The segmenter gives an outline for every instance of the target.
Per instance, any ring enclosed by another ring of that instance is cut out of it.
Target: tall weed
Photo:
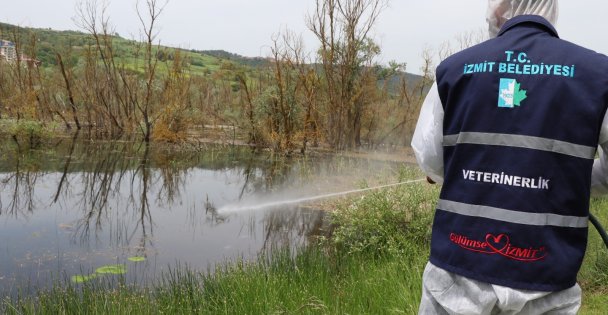
[[[401,255],[406,254],[414,248],[429,248],[431,226],[434,208],[438,193],[438,188],[424,183],[412,183],[385,189],[361,196],[350,203],[341,206],[335,211],[331,213],[331,219],[333,226],[331,237],[327,240],[339,250],[349,254],[356,253],[370,254],[374,256],[395,255]],[[402,182],[412,178],[410,171],[405,169],[400,172],[399,181]]]

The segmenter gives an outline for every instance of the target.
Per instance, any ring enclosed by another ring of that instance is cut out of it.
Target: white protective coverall
[[[422,297],[419,314],[576,314],[581,304],[581,290],[578,285],[560,292],[547,292],[519,290],[474,280],[446,271],[428,262],[423,275]],[[444,170],[443,161],[443,125],[444,111],[437,89],[437,85],[433,84],[423,104],[411,144],[419,165],[429,178],[438,183],[442,183]],[[541,15],[554,25],[558,15],[557,0],[489,0],[487,15],[490,37],[495,37],[504,23],[512,17],[525,14]],[[600,158],[594,162],[592,176],[592,195],[608,194],[608,162],[604,152],[608,152],[608,112],[603,121],[600,136]]]

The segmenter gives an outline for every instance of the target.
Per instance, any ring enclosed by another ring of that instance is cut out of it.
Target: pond
[[[94,277],[114,277],[106,274],[121,273],[130,282],[146,284],[176,266],[186,266],[194,270],[211,271],[219,264],[240,259],[251,260],[270,250],[286,246],[293,248],[304,245],[326,228],[325,213],[319,209],[319,203],[303,203],[277,204],[276,200],[291,200],[364,187],[384,178],[394,178],[401,163],[380,161],[375,159],[334,155],[288,158],[270,153],[254,154],[246,147],[199,145],[177,149],[173,146],[155,144],[149,145],[127,142],[93,142],[74,139],[58,139],[53,144],[31,150],[10,139],[3,143],[0,158],[0,290],[4,297],[30,293],[61,281],[82,282]],[[255,207],[267,201],[275,201],[273,207]],[[230,208],[236,211],[221,211]]]

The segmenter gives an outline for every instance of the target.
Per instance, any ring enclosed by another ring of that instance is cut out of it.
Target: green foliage
[[[192,66],[203,67],[205,66],[204,62],[199,59],[192,59],[191,64]]]
[[[0,134],[11,137],[20,145],[24,145],[30,148],[38,148],[43,142],[48,140],[56,134],[55,130],[58,128],[55,123],[46,125],[42,122],[30,120],[21,120],[5,119],[0,121]]]
[[[178,266],[169,270],[158,283],[148,288],[128,286],[102,279],[74,286],[59,285],[50,291],[41,292],[34,298],[21,298],[16,301],[4,300],[0,306],[2,314],[404,314],[414,314],[420,297],[420,283],[425,257],[421,255],[413,255],[393,260],[364,258],[360,256],[345,256],[336,261],[325,254],[316,246],[293,253],[286,249],[277,251],[252,262],[241,261],[218,267],[213,274],[200,273],[183,266]]]
[[[81,52],[84,52],[89,45],[94,45],[94,40],[91,35],[76,31],[59,31],[48,29],[43,29],[20,27],[8,24],[0,23],[0,39],[15,41],[13,33],[18,35],[27,54],[33,55],[42,62],[42,68],[49,68],[57,65],[56,53],[72,50],[74,54],[67,60],[63,60],[67,67],[71,67],[77,64],[82,57]],[[221,65],[232,67],[228,64],[235,64],[248,67],[257,67],[268,63],[264,58],[249,58],[227,52],[186,50],[163,46],[154,48],[153,52],[160,62],[171,63],[174,57],[173,51],[180,50],[182,56],[194,66],[190,73],[197,75],[202,75],[219,70]],[[138,73],[143,71],[144,57],[143,53],[138,53],[137,42],[120,37],[117,33],[111,37],[116,60],[124,61],[127,69],[138,69]],[[31,47],[30,38],[36,38],[35,47]],[[160,71],[167,71],[160,67]]]
[[[75,275],[70,278],[72,283],[85,283],[89,281],[105,275],[121,275],[127,273],[126,265],[122,264],[117,264],[113,265],[108,265],[102,266],[96,269],[95,272],[89,275]],[[129,260],[136,262],[146,260],[142,257],[130,257]]]
[[[84,283],[96,278],[97,276],[97,274],[92,274],[90,275],[75,275],[71,277],[71,281],[74,283]]]
[[[128,260],[134,262],[142,262],[146,260],[146,258],[141,256],[132,256],[134,257],[129,257]]]
[[[193,50],[191,51],[199,53],[205,55],[212,56],[219,59],[226,59],[235,61],[242,65],[245,65],[253,67],[259,67],[268,66],[268,60],[264,58],[258,57],[246,57],[242,56],[222,50],[209,50],[201,51]]]
[[[590,224],[587,250],[582,267],[579,273],[578,281],[583,290],[583,305],[579,314],[605,314],[608,303],[608,295],[605,293],[608,292],[608,249],[601,239],[598,232]],[[592,198],[590,205],[590,210],[604,227],[608,227],[608,199],[604,197],[602,198]]]
[[[389,255],[405,255],[414,248],[423,248],[427,246],[430,240],[430,228],[437,192],[437,188],[429,188],[427,184],[416,183],[398,186],[377,191],[362,196],[349,205],[341,207],[331,214],[332,221],[335,226],[330,241],[341,250],[349,254],[356,253],[370,254],[378,256]]]
[[[26,120],[21,120],[19,121],[14,121],[10,129],[9,129],[11,134],[18,137],[30,138],[34,137],[35,138],[41,138],[43,133],[43,127],[42,123],[36,121]]]
[[[590,223],[589,230],[589,235],[588,248],[586,253],[584,265],[581,270],[579,280],[584,289],[594,291],[605,291],[608,283],[608,249],[601,239],[594,227]],[[591,200],[590,208],[590,212],[596,215],[599,222],[606,228],[608,225],[608,199],[604,198],[595,198]]]
[[[94,271],[98,274],[125,274],[126,272],[126,266],[123,264],[116,264],[114,265],[106,265],[98,268]]]

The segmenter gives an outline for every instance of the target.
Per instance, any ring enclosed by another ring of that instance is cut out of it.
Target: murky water
[[[27,292],[76,275],[91,275],[101,266],[119,264],[126,266],[126,279],[144,284],[177,265],[200,270],[212,270],[217,264],[238,259],[252,259],[266,250],[283,246],[300,247],[324,228],[324,213],[309,204],[291,204],[252,210],[224,213],[216,210],[232,204],[242,205],[254,200],[292,197],[301,198],[356,188],[374,177],[390,175],[400,165],[370,160],[339,157],[287,158],[265,154],[252,154],[248,148],[224,147],[185,148],[178,151],[161,145],[148,146],[124,142],[91,142],[63,139],[50,146],[33,150],[9,141],[4,143],[0,158],[0,292],[11,296],[20,290]]]

